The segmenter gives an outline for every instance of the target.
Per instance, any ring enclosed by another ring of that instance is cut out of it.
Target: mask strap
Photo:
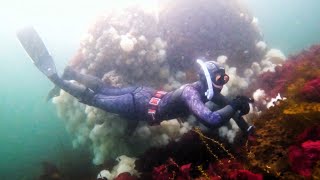
[[[197,59],[196,61],[201,67],[201,68],[203,71],[206,78],[208,88],[206,92],[205,91],[205,95],[209,101],[210,100],[211,100],[214,94],[213,87],[212,88],[212,83],[210,75],[208,69],[205,64],[201,59]]]

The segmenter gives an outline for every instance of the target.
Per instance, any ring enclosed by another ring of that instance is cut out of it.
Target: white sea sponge
[[[158,51],[157,58],[159,62],[159,63],[163,63],[166,59],[166,51],[163,49],[161,49]]]
[[[97,177],[100,178],[108,178],[106,179],[111,180],[115,179],[118,175],[122,173],[127,172],[134,176],[139,177],[140,177],[140,173],[136,170],[135,169],[135,164],[136,158],[132,158],[124,155],[120,155],[122,156],[117,157],[118,164],[115,166],[113,168],[111,172],[107,170],[103,170],[99,173]]]
[[[186,73],[181,71],[177,71],[175,75],[175,77],[178,81],[182,82],[186,81]]]
[[[127,153],[128,145],[123,141],[119,141],[119,137],[122,137],[125,133],[126,125],[127,127],[126,121],[118,118],[117,119],[115,115],[109,114],[99,109],[81,104],[74,98],[67,93],[61,91],[60,96],[55,98],[54,102],[55,102],[57,106],[57,110],[60,111],[61,117],[66,125],[67,131],[71,134],[73,147],[76,148],[80,147],[84,145],[92,147],[94,157],[92,162],[95,164],[100,164],[104,162],[105,158],[109,158],[116,157],[121,153]],[[95,124],[95,122],[101,121],[102,118],[102,124]]]
[[[112,70],[108,72],[103,75],[102,80],[107,83],[114,87],[120,87],[124,85],[125,84],[124,81],[123,77],[119,75],[117,71],[113,70]]]
[[[93,164],[98,165],[103,164],[104,160],[105,156],[104,158],[103,153],[99,152],[98,149],[94,148],[93,147],[94,153],[94,157],[92,161]]]
[[[104,179],[102,178],[109,179],[110,180],[114,178],[108,170],[102,170],[102,172],[101,170],[97,176],[97,179]]]
[[[256,47],[260,50],[262,51],[266,50],[267,46],[267,44],[263,41],[258,41],[260,42],[256,43]]]
[[[265,56],[265,58],[266,60],[271,62],[272,63],[277,65],[283,63],[286,59],[286,57],[281,50],[277,49],[270,49]]]
[[[171,119],[173,120],[163,121],[160,123],[161,128],[163,128],[163,132],[169,136],[170,138],[174,138],[178,136],[180,128],[180,124],[177,119]]]
[[[225,85],[225,87],[224,85],[220,93],[225,96],[227,96],[229,94],[229,90],[228,86]]]
[[[233,143],[234,141],[235,136],[236,138],[236,131],[235,131],[231,129],[229,130],[228,131],[226,136],[227,138],[229,143]]]
[[[81,46],[83,46],[87,44],[90,44],[94,42],[94,37],[91,35],[93,34],[88,33],[84,34],[81,38],[80,43],[81,41]]]
[[[281,97],[280,93],[278,93],[278,94],[275,98],[271,98],[271,99],[267,104],[267,108],[269,108],[275,106],[278,101],[281,100],[286,100],[286,97]]]
[[[138,56],[145,56],[147,52],[146,50],[142,50],[141,51],[140,50],[138,54],[140,55]]]
[[[155,38],[155,39],[152,45],[153,50],[154,49],[159,49],[157,50],[164,49],[167,47],[167,42],[163,40],[159,37]]]
[[[147,126],[140,126],[137,130],[136,132],[138,136],[142,139],[149,138],[151,136],[151,132],[149,127]]]
[[[246,69],[244,72],[244,74],[245,78],[249,79],[250,78],[254,75],[254,71],[251,69]]]
[[[170,75],[170,70],[168,66],[164,66],[160,68],[159,71],[159,77],[163,79],[169,79]]]
[[[233,143],[237,133],[239,130],[239,128],[235,121],[232,119],[230,119],[229,123],[231,126],[227,127],[229,126],[223,126],[218,129],[219,133],[219,136],[228,140],[229,143]]]
[[[183,85],[173,77],[170,76],[168,80],[168,83],[164,85],[163,89],[166,91],[171,91],[179,88]]]
[[[131,38],[127,35],[123,35],[121,36],[120,47],[121,47],[123,51],[128,52],[132,51],[133,50],[135,45],[135,41],[134,38]]]
[[[107,134],[105,130],[106,129],[105,124],[106,123],[104,123],[100,125],[98,124],[97,123],[91,131],[90,134],[90,139],[94,141],[98,140],[96,139],[104,136]]]
[[[131,158],[124,155],[121,156],[116,159],[119,161],[119,162],[117,166],[115,167],[116,169],[116,175],[118,175],[124,172],[128,172],[132,175],[136,175],[139,176],[139,173],[133,168],[135,168],[135,164],[136,158]]]
[[[258,25],[259,21],[257,17],[253,17],[251,23],[256,26]]]
[[[257,62],[253,62],[251,66],[251,68],[255,74],[259,74],[261,71],[261,67],[259,63]]]
[[[270,71],[271,72],[275,72],[275,70],[276,64],[273,64],[270,60],[269,62],[266,58],[265,60],[263,60],[262,59],[261,64],[263,68],[261,73]]]
[[[224,86],[222,90],[223,95],[234,95],[238,93],[239,89],[243,89],[242,90],[248,87],[250,81],[247,79],[238,75],[237,72],[237,68],[235,67],[230,67],[229,69],[228,65],[225,69],[226,69],[226,74],[230,75],[229,76],[229,82],[225,85]]]
[[[192,125],[188,122],[184,122],[183,124],[182,122],[182,126],[180,130],[179,131],[180,135],[182,135],[188,132],[192,129]]]
[[[230,78],[229,79],[228,85],[232,85],[233,84],[238,83],[236,79],[237,79],[237,69],[234,67],[230,67],[232,68],[226,68],[226,74],[228,74]]]
[[[286,59],[285,55],[279,50],[277,49],[272,49],[268,51],[265,56],[261,61],[260,63],[254,62],[252,65],[252,67],[255,73],[260,74],[264,72],[271,71],[269,72],[273,72],[275,71],[275,67],[282,64]]]
[[[257,102],[264,100],[264,99],[266,96],[266,95],[265,91],[261,89],[257,89],[253,94],[253,97],[254,101],[258,101]]]
[[[114,40],[120,38],[120,37],[117,30],[112,26],[113,27],[110,27],[106,33],[107,33],[109,37],[110,37]]]
[[[216,61],[217,61],[218,64],[223,65],[225,64],[228,59],[228,57],[224,55],[219,55],[221,56],[218,56]]]
[[[220,137],[225,137],[226,136],[228,132],[228,128],[225,126],[223,126],[218,129]]]
[[[170,137],[166,134],[163,133],[163,134],[155,136],[155,137],[151,143],[152,146],[158,147],[166,145],[169,143]]]
[[[140,35],[142,36],[139,36],[138,41],[140,41],[145,44],[149,43],[148,42],[148,41],[144,35]]]

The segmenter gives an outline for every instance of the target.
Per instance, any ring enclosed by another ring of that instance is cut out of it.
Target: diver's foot
[[[50,76],[46,76],[55,84],[60,81],[62,80],[58,75],[57,73],[53,73],[55,74],[51,74]]]
[[[46,98],[46,100],[47,102],[53,98],[59,96],[60,92],[60,88],[57,86],[54,87],[54,88],[50,90]]]
[[[62,79],[67,80],[74,80],[76,72],[76,71],[71,68],[70,66],[66,66],[63,73],[62,78]]]

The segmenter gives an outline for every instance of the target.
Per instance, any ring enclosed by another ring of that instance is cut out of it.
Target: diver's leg
[[[81,102],[90,105],[92,104],[92,100],[95,94],[92,90],[82,85],[79,85],[62,79],[56,74],[53,75],[48,77],[55,85],[67,92],[71,95],[78,99]]]
[[[96,94],[93,98],[92,102],[92,106],[94,106],[111,113],[115,113],[120,115],[124,117],[135,117],[135,107],[133,94],[127,93],[129,94],[125,94],[117,96],[108,96],[101,94]]]
[[[67,80],[75,80],[80,83],[84,85],[88,88],[95,92],[99,92],[100,90],[104,85],[103,80],[102,82],[99,78],[89,75],[80,74],[69,67],[67,66],[64,71],[61,77],[62,79]],[[60,87],[56,86],[54,88],[50,90],[47,97],[47,101],[54,97],[59,95],[60,91]]]
[[[75,71],[69,67],[66,67],[64,72],[62,76],[63,79],[71,80],[75,80],[80,83],[91,89],[95,92],[106,95],[114,96],[121,95],[129,93],[131,93],[137,88],[135,87],[130,87],[120,88],[109,86],[100,79],[97,77],[90,75],[82,74]]]
[[[100,79],[97,77],[91,75],[87,75],[83,74],[77,72],[71,68],[67,66],[64,71],[63,76],[62,74],[62,79],[69,80],[74,80],[82,84],[96,92],[97,92],[103,87],[105,83]]]

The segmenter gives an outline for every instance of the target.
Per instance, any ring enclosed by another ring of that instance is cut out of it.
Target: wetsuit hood
[[[211,100],[214,95],[215,91],[219,93],[222,89],[223,85],[227,83],[229,79],[229,76],[225,74],[225,69],[217,64],[216,62],[212,61],[208,61],[204,62],[203,60],[199,59],[198,58],[196,62],[199,64],[200,68],[198,72],[200,79],[201,82],[206,85],[207,89],[205,92],[205,96],[206,96],[208,100]]]

